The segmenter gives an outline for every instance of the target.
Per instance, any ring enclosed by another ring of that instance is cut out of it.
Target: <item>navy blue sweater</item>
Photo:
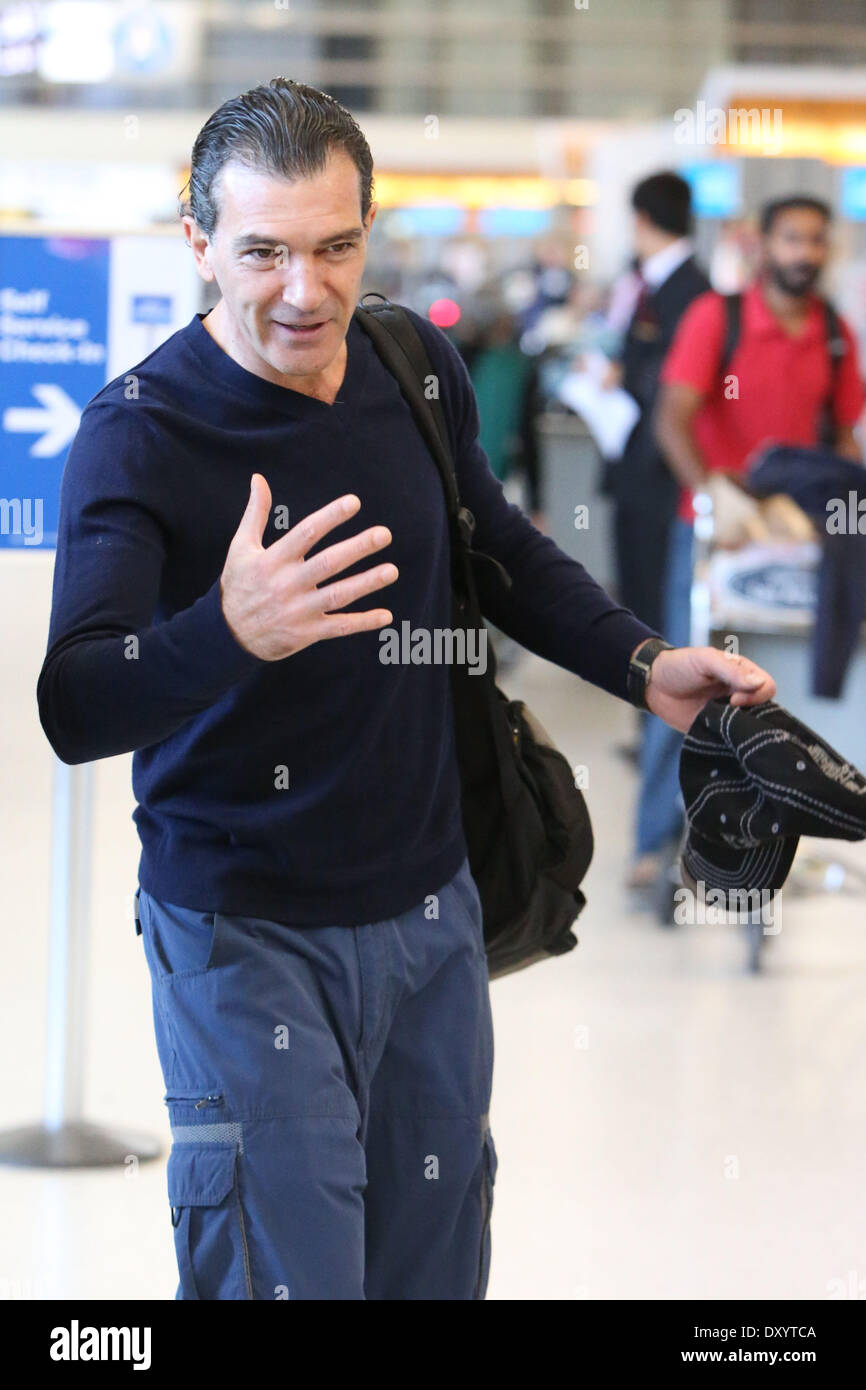
[[[242,368],[211,338],[198,315],[139,364],[104,387],[86,406],[64,470],[48,649],[38,684],[39,718],[57,755],[71,765],[133,750],[134,819],[141,839],[140,884],[150,894],[177,905],[305,925],[365,923],[403,912],[449,880],[467,852],[461,823],[447,665],[383,664],[378,631],[323,641],[277,662],[265,662],[240,647],[223,618],[219,582],[228,547],[246,506],[253,471],[265,475],[275,503],[263,544],[277,540],[276,509],[287,505],[290,525],[347,491],[361,497],[361,511],[324,538],[317,550],[378,523],[390,528],[394,541],[375,558],[398,565],[398,581],[351,607],[388,606],[398,630],[450,626],[448,531],[439,475],[395,382],[354,320],[348,331],[346,376],[333,406],[270,382]],[[440,330],[413,314],[431,355],[451,433],[461,496],[477,519],[476,546],[501,560],[514,584],[488,616],[522,645],[624,699],[628,654],[650,631],[506,501],[479,445],[476,401],[461,357]]]

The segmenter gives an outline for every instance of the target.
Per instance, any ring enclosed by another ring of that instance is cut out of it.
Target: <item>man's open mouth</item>
[[[294,339],[302,339],[314,337],[326,327],[328,321],[320,321],[312,324],[302,325],[288,324],[274,320],[277,327],[287,336]]]

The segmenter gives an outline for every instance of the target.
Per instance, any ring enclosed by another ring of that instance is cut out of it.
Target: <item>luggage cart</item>
[[[714,545],[714,527],[711,498],[705,492],[694,495],[693,575],[690,596],[689,642],[693,645],[710,645],[712,633],[722,624],[713,612],[710,577]],[[862,895],[866,889],[866,871],[833,849],[827,850],[801,846],[789,873],[787,891],[797,896],[828,893]],[[760,911],[755,911],[745,920],[748,968],[750,972],[760,971],[767,936],[776,933],[768,932]],[[670,900],[673,892],[672,883],[679,884],[678,854],[657,899],[658,919],[670,925]]]

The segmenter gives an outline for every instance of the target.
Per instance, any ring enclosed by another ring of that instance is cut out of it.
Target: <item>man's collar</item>
[[[765,296],[762,278],[759,276],[746,290],[744,296],[744,309],[748,312],[750,331],[763,336],[791,336],[772,311]],[[808,297],[809,311],[802,333],[796,336],[795,341],[804,341],[817,335],[824,336],[824,327],[821,298],[811,292]]]
[[[657,289],[694,253],[690,238],[683,237],[672,242],[643,261],[640,268],[641,277],[651,291]]]

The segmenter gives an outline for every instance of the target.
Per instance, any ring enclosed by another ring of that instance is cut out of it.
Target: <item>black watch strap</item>
[[[629,702],[639,709],[648,709],[646,694],[652,663],[661,651],[673,650],[672,645],[659,638],[650,638],[641,644],[630,660],[627,675],[627,695]]]

